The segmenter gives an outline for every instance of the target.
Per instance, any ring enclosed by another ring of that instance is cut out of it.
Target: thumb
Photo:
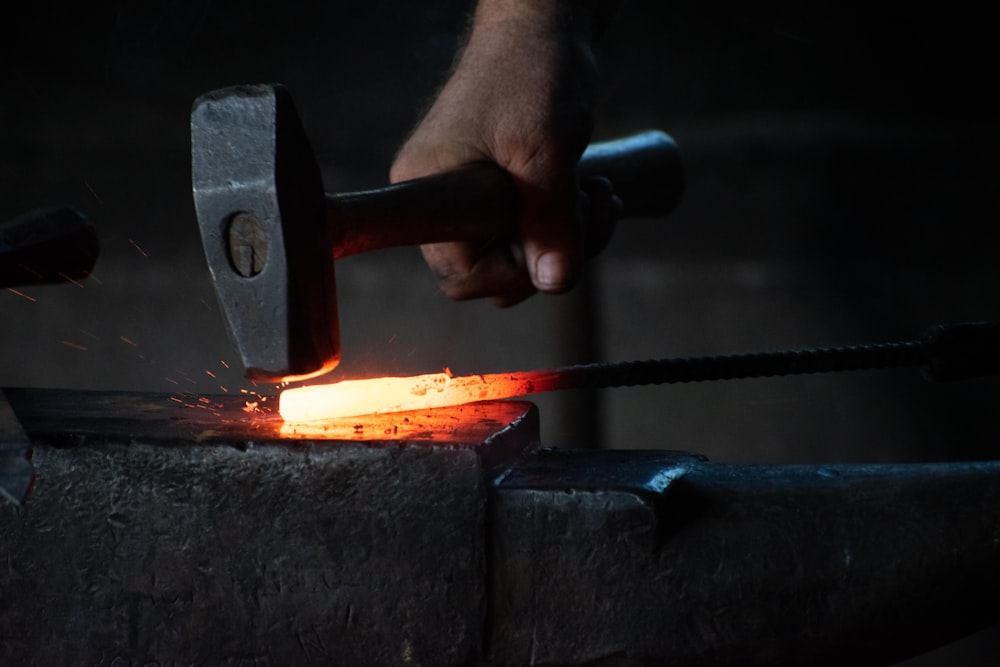
[[[571,163],[567,168],[557,169],[547,168],[543,165],[532,165],[531,173],[521,177],[515,176],[519,201],[519,231],[526,266],[533,285],[541,292],[556,294],[570,290],[578,282],[583,257],[579,203],[579,188],[575,170]]]

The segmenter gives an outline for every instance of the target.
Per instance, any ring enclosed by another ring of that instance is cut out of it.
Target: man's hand
[[[493,160],[513,176],[518,197],[517,237],[509,239],[484,239],[482,244],[442,243],[421,246],[425,259],[438,278],[443,292],[455,300],[488,297],[501,306],[516,304],[537,291],[556,294],[569,290],[578,279],[583,259],[582,218],[605,228],[614,222],[617,208],[608,182],[586,183],[583,193],[576,177],[576,164],[592,133],[596,70],[591,43],[605,19],[586,3],[563,0],[481,0],[465,47],[453,73],[395,160],[390,175],[392,183],[448,170],[470,162]]]

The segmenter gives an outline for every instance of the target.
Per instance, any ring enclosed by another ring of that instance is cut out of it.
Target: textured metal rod
[[[531,373],[535,392],[575,388],[597,388],[689,382],[922,366],[926,377],[932,380],[960,379],[1000,373],[1000,323],[991,322],[935,326],[916,340],[746,354],[576,365]]]
[[[539,373],[544,377],[541,383],[546,389],[591,388],[678,383],[833,372],[923,365],[928,362],[928,346],[918,342],[880,344],[808,349],[761,353],[576,365]]]
[[[467,375],[454,377],[448,372],[406,377],[383,377],[293,388],[282,392],[279,412],[286,422],[300,423],[359,415],[429,409],[487,400],[498,400],[557,390],[674,383],[912,366],[921,366],[925,377],[934,380],[950,380],[1000,373],[1000,324],[976,323],[936,327],[918,340],[737,355],[589,364],[521,372]]]

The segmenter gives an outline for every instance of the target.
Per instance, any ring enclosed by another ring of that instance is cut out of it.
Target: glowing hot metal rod
[[[284,421],[297,423],[364,415],[430,409],[486,400],[497,400],[562,389],[593,388],[673,383],[911,366],[921,366],[924,376],[931,380],[952,380],[1000,373],[1000,322],[974,322],[932,327],[919,338],[907,341],[735,355],[578,365],[545,370],[453,377],[449,372],[407,377],[385,377],[295,388],[284,391],[279,398],[279,411]]]
[[[384,377],[294,388],[283,391],[279,400],[279,411],[285,422],[306,422],[344,417],[428,409],[458,405],[478,401],[503,399],[562,388],[559,373],[538,371],[515,373],[476,375],[453,377],[447,372],[406,377]]]

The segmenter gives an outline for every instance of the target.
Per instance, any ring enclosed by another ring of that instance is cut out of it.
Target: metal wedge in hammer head
[[[278,84],[225,88],[197,98],[191,117],[193,190],[198,221],[209,266],[230,331],[250,379],[271,382],[301,381],[331,371],[339,362],[340,346],[333,259],[388,247],[452,241],[483,242],[517,238],[517,195],[512,175],[492,162],[474,163],[452,171],[361,192],[325,194],[318,166],[288,91]],[[682,189],[682,174],[676,146],[667,134],[655,130],[589,146],[577,166],[581,179],[597,176],[608,178],[623,205],[622,218],[665,215],[677,205]]]

